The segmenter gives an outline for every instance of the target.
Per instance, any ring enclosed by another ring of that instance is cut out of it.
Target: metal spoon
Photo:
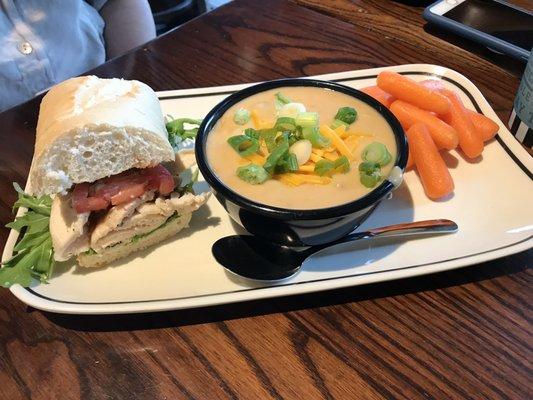
[[[319,251],[338,244],[379,237],[438,234],[454,233],[458,230],[457,224],[451,220],[441,219],[435,219],[387,226],[368,230],[364,232],[352,233],[336,241],[303,249],[298,249],[266,241],[255,236],[247,235],[233,235],[219,239],[212,245],[212,252],[217,261],[228,271],[241,277],[257,281],[270,282],[289,278],[298,272],[306,258]]]

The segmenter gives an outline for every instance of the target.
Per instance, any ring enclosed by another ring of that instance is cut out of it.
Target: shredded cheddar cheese
[[[335,161],[339,156],[339,155],[336,151],[334,152],[326,153],[324,154],[324,158],[330,161]]]
[[[255,109],[250,112],[251,119],[255,129],[259,129],[260,121],[257,111]]]
[[[352,154],[354,154],[354,152],[359,142],[360,138],[360,137],[353,135],[348,135],[344,140],[345,143],[349,149]]]
[[[337,135],[341,138],[343,139],[348,136],[346,129],[347,128],[343,125],[341,125],[334,130]]]
[[[244,158],[254,163],[259,165],[263,165],[266,161],[266,158],[256,153],[252,153]]]
[[[299,167],[298,171],[303,172],[309,172],[313,173],[315,168],[314,164],[306,164],[299,166]]]
[[[331,183],[332,179],[330,177],[304,174],[292,173],[286,173],[275,176],[275,178],[283,183],[287,184],[291,186],[298,186],[305,183],[314,184],[319,184],[323,185]]]
[[[321,160],[322,159],[324,158],[312,152],[310,158],[313,162],[317,162]]]
[[[338,136],[336,132],[326,125],[322,125],[320,128],[320,133],[324,136],[331,140],[332,144],[341,154],[346,156],[348,159],[352,159],[353,157],[351,152],[342,139]]]

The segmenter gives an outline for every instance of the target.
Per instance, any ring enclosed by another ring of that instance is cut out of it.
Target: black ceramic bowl
[[[245,98],[263,91],[291,86],[308,86],[328,89],[344,93],[362,101],[378,111],[390,125],[395,136],[398,151],[395,165],[403,171],[407,163],[408,147],[404,132],[399,122],[385,106],[366,94],[352,88],[332,82],[307,79],[283,79],[258,84],[232,94],[213,108],[203,121],[199,129],[196,140],[195,151],[198,166],[205,179],[212,188],[216,197],[232,218],[249,232],[270,241],[292,246],[306,246],[327,243],[338,239],[352,231],[367,217],[383,198],[393,190],[394,184],[387,179],[366,195],[351,202],[332,207],[307,210],[285,209],[258,203],[242,196],[228,188],[212,171],[208,162],[205,149],[207,138],[217,122],[228,109]]]

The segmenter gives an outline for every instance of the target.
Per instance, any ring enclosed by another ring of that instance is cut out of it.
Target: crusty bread
[[[133,243],[123,243],[112,246],[99,253],[94,253],[90,254],[82,253],[77,256],[78,265],[89,268],[101,267],[119,259],[125,257],[134,252],[142,250],[154,245],[174,235],[182,229],[188,226],[192,215],[191,213],[186,213],[176,218],[163,227],[158,229]]]
[[[70,79],[53,87],[44,97],[41,104],[36,133],[36,142],[30,177],[32,192],[37,195],[63,193],[76,183],[89,182],[133,168],[144,168],[174,159],[174,152],[168,140],[164,119],[157,96],[150,87],[138,81],[130,81],[118,79],[101,79],[94,76],[85,76]]]

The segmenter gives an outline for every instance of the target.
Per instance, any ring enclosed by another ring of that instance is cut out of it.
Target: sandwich
[[[157,96],[151,88],[141,82],[85,76],[70,79],[52,88],[43,98],[37,124],[35,150],[30,172],[27,193],[18,188],[20,198],[14,206],[28,208],[25,216],[20,216],[8,226],[23,232],[24,236],[14,248],[14,256],[0,268],[0,284],[7,286],[13,283],[29,283],[35,276],[44,281],[50,276],[54,261],[66,261],[76,256],[78,265],[85,267],[100,267],[169,238],[188,225],[193,212],[208,200],[209,193],[195,194],[192,188],[192,178],[185,182],[185,175],[179,157],[170,144],[164,118]]]

